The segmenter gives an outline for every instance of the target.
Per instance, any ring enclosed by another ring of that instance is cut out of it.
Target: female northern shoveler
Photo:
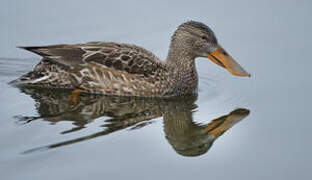
[[[17,85],[30,85],[48,87],[78,89],[79,91],[93,93],[112,95],[131,96],[160,97],[165,97],[193,93],[198,85],[198,79],[194,59],[197,57],[207,57],[220,66],[227,69],[231,74],[239,76],[250,76],[239,64],[234,61],[218,43],[213,31],[203,23],[192,21],[181,24],[173,34],[168,55],[166,61],[161,61],[151,52],[140,47],[133,45],[110,42],[91,42],[83,44],[65,45],[58,45],[31,47],[20,47],[33,52],[43,57],[33,70],[12,82]]]

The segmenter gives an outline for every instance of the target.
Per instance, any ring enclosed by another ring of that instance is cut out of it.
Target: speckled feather
[[[216,39],[211,30],[205,25],[201,23],[190,21],[179,26],[172,38],[168,56],[166,62],[162,61],[149,51],[139,46],[127,44],[110,42],[91,42],[83,44],[65,45],[67,44],[58,45],[31,47],[20,47],[38,54],[44,58],[36,65],[34,69],[16,80],[12,81],[12,84],[40,86],[54,88],[60,88],[79,89],[85,92],[91,93],[112,95],[129,96],[159,97],[180,95],[194,92],[197,88],[198,80],[194,60],[198,56],[195,41],[200,37],[199,33],[206,33],[210,39],[216,43]]]

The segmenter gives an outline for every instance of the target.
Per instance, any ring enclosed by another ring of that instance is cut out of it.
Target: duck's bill
[[[212,135],[216,138],[223,134],[225,132],[243,119],[248,116],[250,112],[248,109],[240,108],[239,108],[226,115],[214,120],[207,125],[205,129],[208,134]]]
[[[244,70],[226,51],[219,45],[217,45],[217,47],[216,51],[213,52],[208,54],[207,57],[214,62],[220,66],[225,68],[232,74],[238,76],[246,76],[250,77],[251,75]]]

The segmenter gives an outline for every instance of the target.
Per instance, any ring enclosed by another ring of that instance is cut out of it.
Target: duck
[[[120,96],[153,97],[168,97],[185,95],[195,93],[198,87],[198,75],[196,70],[195,59],[199,57],[206,57],[219,66],[226,69],[232,74],[236,76],[250,76],[219,44],[214,33],[208,26],[203,23],[195,21],[187,21],[178,26],[172,36],[167,57],[164,62],[151,52],[139,46],[131,44],[111,42],[91,42],[79,44],[62,44],[43,46],[26,46],[18,47],[32,52],[43,57],[41,60],[32,70],[15,80],[11,81],[11,84],[19,86],[72,89],[75,93],[87,93]]]

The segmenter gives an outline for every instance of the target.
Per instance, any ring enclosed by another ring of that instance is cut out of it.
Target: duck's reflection
[[[164,114],[164,130],[167,138],[169,142],[177,153],[186,156],[197,156],[206,153],[210,148],[215,140],[238,122],[244,118],[249,114],[249,110],[241,108],[235,110],[228,114],[218,118],[212,121],[208,124],[198,124],[193,122],[192,113],[191,111],[185,111],[171,112]]]
[[[21,91],[31,96],[36,102],[36,106],[39,116],[35,117],[23,116],[16,116],[17,122],[21,124],[28,123],[38,119],[48,121],[52,123],[56,123],[60,121],[73,121],[74,128],[62,132],[62,134],[78,131],[86,127],[86,125],[95,119],[104,116],[108,117],[102,126],[104,130],[93,134],[62,142],[38,148],[31,149],[24,152],[25,153],[54,148],[71,144],[83,141],[112,133],[126,128],[135,129],[140,128],[152,123],[152,119],[159,117],[163,117],[164,121],[164,130],[167,139],[177,153],[186,156],[195,156],[203,154],[208,151],[215,140],[226,131],[249,114],[249,110],[245,109],[237,109],[219,118],[212,121],[208,124],[198,124],[193,121],[192,113],[198,106],[194,103],[197,99],[197,95],[193,95],[176,98],[166,99],[156,99],[120,97],[113,97],[84,94],[80,94],[78,103],[73,102],[68,91],[27,88],[21,88]]]

